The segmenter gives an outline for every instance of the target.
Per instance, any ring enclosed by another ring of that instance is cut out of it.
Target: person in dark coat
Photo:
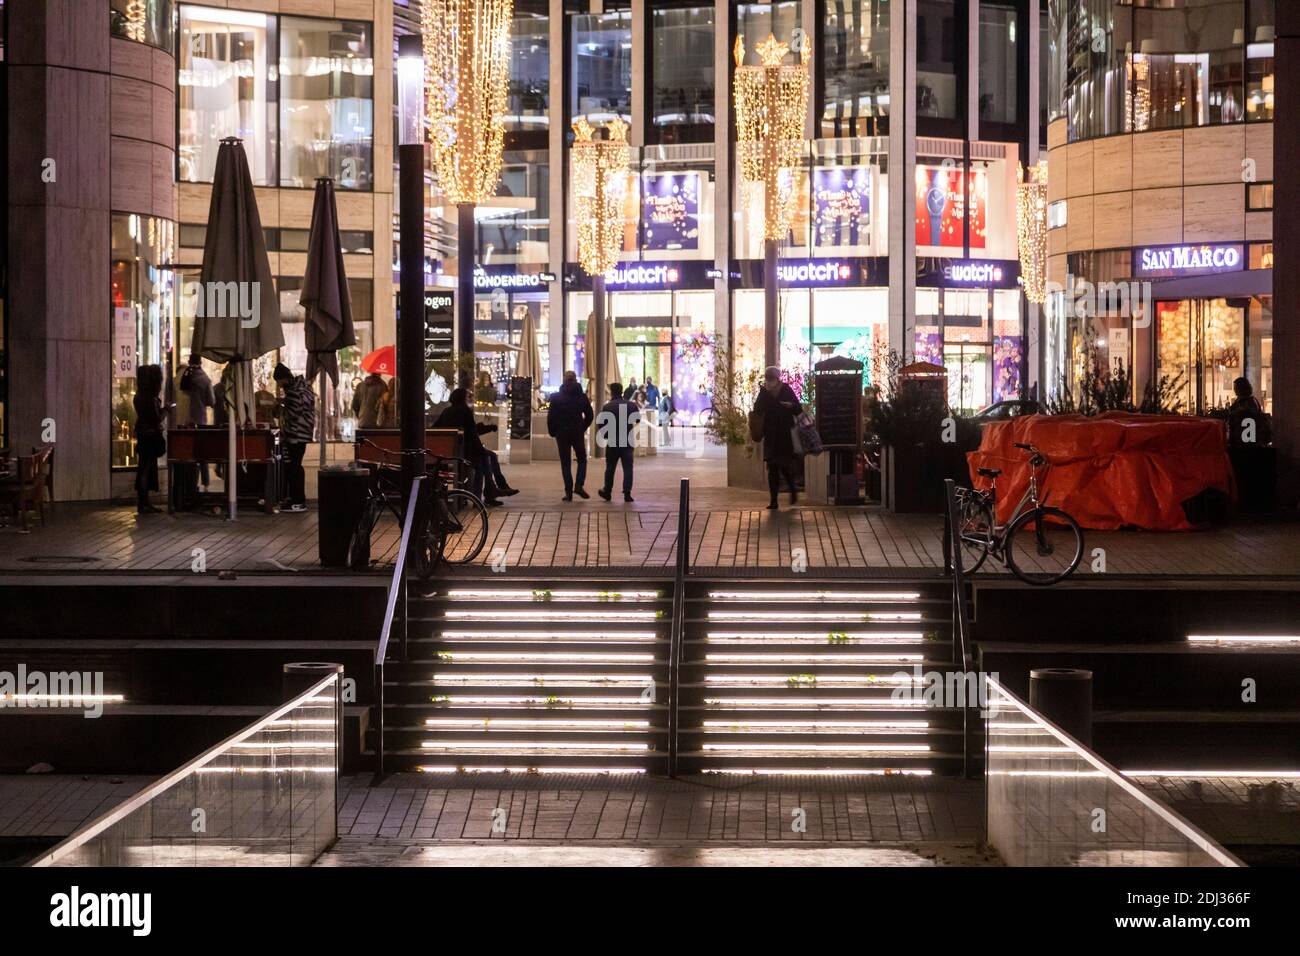
[[[136,441],[137,466],[135,481],[138,502],[137,513],[141,515],[159,513],[159,509],[149,504],[149,492],[159,490],[158,459],[167,451],[163,428],[163,407],[161,397],[163,382],[162,368],[157,365],[143,365],[138,367],[136,373],[137,387],[133,402],[136,418],[134,430]]]
[[[564,501],[572,501],[574,493],[585,500],[591,496],[584,489],[587,466],[587,458],[584,434],[595,418],[591,402],[579,383],[575,371],[565,371],[561,388],[551,396],[547,418],[548,434],[556,440],[565,490]],[[577,460],[576,481],[572,472],[571,453]]]
[[[283,402],[278,405],[281,421],[281,439],[285,450],[288,491],[287,510],[291,512],[306,512],[304,458],[307,445],[314,439],[316,419],[314,391],[302,375],[294,375],[290,369],[282,363],[277,363],[273,375],[274,381],[284,392]]]
[[[354,390],[351,407],[357,418],[357,428],[372,429],[378,426],[381,405],[388,390],[388,386],[382,376],[372,371]]]
[[[472,490],[475,495],[481,497],[487,506],[498,506],[502,504],[499,497],[494,471],[489,455],[480,438],[481,434],[497,430],[497,425],[482,423],[477,420],[469,403],[468,389],[460,387],[450,393],[449,404],[439,415],[434,424],[434,428],[456,428],[461,432],[463,456],[474,466]]]
[[[780,480],[783,475],[789,488],[791,506],[797,502],[797,493],[794,480],[795,453],[792,435],[796,417],[802,412],[802,407],[789,385],[781,381],[779,367],[767,367],[753,410],[763,415],[763,454],[767,467],[770,498],[769,510],[777,510]]]
[[[610,399],[603,407],[596,420],[598,444],[603,444],[605,452],[605,474],[603,486],[597,493],[606,501],[611,501],[615,471],[621,461],[623,470],[623,497],[625,502],[632,502],[634,448],[633,437],[642,415],[636,402],[627,399],[620,383],[611,383],[609,387]]]

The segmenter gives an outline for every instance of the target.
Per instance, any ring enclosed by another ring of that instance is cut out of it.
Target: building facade
[[[8,209],[0,402],[1,444],[20,450],[52,440],[57,442],[56,497],[105,499],[128,486],[134,457],[132,401],[138,364],[160,364],[173,376],[186,360],[194,321],[178,291],[200,268],[217,144],[226,136],[241,136],[250,162],[285,326],[286,347],[261,361],[256,377],[267,381],[277,359],[302,372],[306,362],[299,305],[315,178],[334,177],[359,345],[342,354],[342,386],[329,404],[328,429],[343,438],[353,366],[374,342],[393,341],[392,275],[384,259],[392,226],[392,0],[215,0],[200,4],[163,0],[12,0],[4,6]],[[379,235],[382,267],[375,269],[375,235]]]
[[[1049,31],[1049,279],[1056,289],[1047,304],[1047,382],[1049,394],[1069,389],[1089,367],[1129,371],[1135,400],[1152,393],[1183,412],[1206,414],[1232,403],[1234,380],[1248,378],[1267,411],[1273,411],[1273,155],[1275,6],[1273,0],[1051,0]],[[1089,297],[1105,285],[1113,290],[1098,303]]]
[[[809,140],[795,181],[798,211],[780,250],[781,364],[796,380],[831,354],[863,360],[872,382],[886,377],[890,354],[947,365],[953,407],[969,410],[1026,393],[1038,384],[1038,316],[1020,293],[1015,211],[1018,165],[1037,162],[1043,123],[1038,49],[1047,24],[1038,0],[795,0],[749,3],[660,0],[515,0],[505,173],[496,199],[475,214],[477,334],[516,342],[527,314],[540,331],[547,386],[557,386],[563,368],[583,369],[586,321],[592,309],[590,279],[579,269],[569,181],[570,126],[581,117],[596,126],[617,116],[630,125],[633,184],[626,201],[622,260],[607,277],[622,377],[671,385],[678,412],[699,417],[711,406],[719,359],[730,357],[742,381],[761,369],[763,345],[762,208],[753,185],[742,181],[734,143],[733,46],[740,39],[752,64],[756,46],[770,34],[811,58],[811,93],[804,131]],[[455,209],[440,202],[434,181],[430,201],[430,283],[454,288]],[[515,359],[506,352],[489,362],[495,381],[504,384]]]

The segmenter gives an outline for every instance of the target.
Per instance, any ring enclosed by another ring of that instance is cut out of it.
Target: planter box
[[[767,490],[766,468],[762,456],[761,447],[756,445],[727,445],[727,486],[732,487],[759,490]]]
[[[949,477],[957,477],[963,485],[969,481],[959,478],[961,465],[965,458],[955,446],[931,443],[899,446],[881,446],[881,484],[882,504],[894,513],[919,513],[942,514],[945,504],[943,480]]]

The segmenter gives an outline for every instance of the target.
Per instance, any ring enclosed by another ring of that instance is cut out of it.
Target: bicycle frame
[[[992,479],[989,491],[981,494],[994,518],[988,532],[987,542],[990,553],[1001,559],[1005,540],[1005,533],[1025,512],[1043,507],[1047,497],[1039,498],[1039,466],[1031,466],[1029,484],[1008,521],[1002,524],[996,523],[996,505],[997,501],[996,478]],[[1049,464],[1045,463],[1042,467],[1044,473]],[[961,537],[972,537],[966,534]]]

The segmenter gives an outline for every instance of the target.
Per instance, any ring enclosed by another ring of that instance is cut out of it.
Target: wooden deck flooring
[[[0,572],[73,571],[192,572],[202,561],[206,571],[303,572],[318,570],[317,513],[267,515],[246,511],[237,522],[196,514],[137,517],[131,508],[60,504],[47,526],[23,535],[13,528],[0,528]],[[692,511],[690,529],[692,567],[730,569],[788,569],[805,561],[808,569],[891,569],[893,573],[938,571],[942,566],[940,521],[932,516],[893,515],[876,508],[799,508],[777,512],[747,508]],[[593,500],[556,508],[503,508],[492,511],[489,538],[478,562],[509,570],[632,567],[671,569],[675,560],[677,512],[654,503],[630,507]],[[1080,577],[1096,573],[1104,560],[1104,574],[1300,577],[1300,524],[1276,520],[1237,524],[1224,529],[1197,533],[1089,532]],[[387,516],[377,529],[372,550],[376,572],[392,563],[399,531]],[[1000,565],[983,573],[1005,573]]]

